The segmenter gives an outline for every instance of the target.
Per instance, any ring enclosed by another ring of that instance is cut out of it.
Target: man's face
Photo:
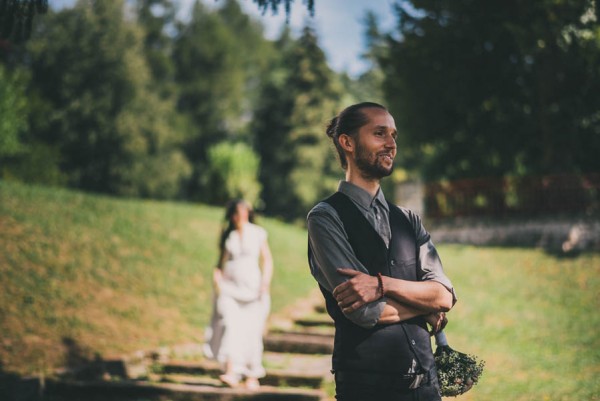
[[[387,111],[377,108],[369,108],[362,111],[369,118],[369,122],[360,128],[356,144],[356,151],[354,155],[354,159],[357,166],[361,172],[364,178],[373,179],[380,179],[390,175],[393,170],[393,161],[396,154],[396,141],[397,131],[393,117]]]

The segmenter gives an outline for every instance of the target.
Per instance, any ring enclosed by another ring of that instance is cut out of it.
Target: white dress
[[[270,308],[270,297],[266,294],[260,295],[262,275],[259,264],[260,250],[267,238],[267,233],[263,228],[251,223],[245,223],[242,236],[237,230],[231,232],[224,243],[227,259],[223,267],[222,278],[219,284],[219,293],[213,304],[213,311],[210,325],[205,331],[206,342],[204,346],[205,355],[224,364],[231,360],[234,373],[247,377],[261,378],[266,374],[262,364],[263,344],[262,336]]]

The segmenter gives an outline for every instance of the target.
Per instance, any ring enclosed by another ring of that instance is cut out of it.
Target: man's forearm
[[[453,304],[453,300],[452,293],[440,283],[433,281],[409,281],[382,276],[384,291],[385,296],[392,299],[405,306],[411,307],[424,313],[437,312],[446,312],[450,310]]]
[[[378,324],[390,324],[397,323],[403,321],[428,313],[413,307],[398,302],[393,299],[389,298],[386,300],[386,304],[382,312],[378,321]]]

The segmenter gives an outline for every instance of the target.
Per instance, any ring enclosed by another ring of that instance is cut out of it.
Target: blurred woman
[[[228,205],[225,216],[226,226],[221,235],[219,244],[220,252],[219,260],[213,274],[213,282],[215,297],[211,324],[206,331],[206,343],[204,349],[206,355],[222,363],[224,372],[220,377],[221,381],[232,387],[238,386],[243,380],[246,387],[252,389],[259,388],[259,378],[264,377],[265,370],[262,364],[263,346],[263,334],[267,317],[270,309],[270,296],[269,292],[273,269],[271,253],[268,244],[266,231],[254,223],[253,213],[249,204],[242,200],[234,200]]]

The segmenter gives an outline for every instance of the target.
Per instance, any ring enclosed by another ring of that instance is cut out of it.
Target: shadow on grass
[[[78,342],[72,338],[68,337],[63,337],[62,341],[65,351],[65,368],[71,370],[75,370],[83,366],[88,365],[95,360],[88,356],[90,353],[80,346]],[[96,356],[96,360],[98,359]]]
[[[65,354],[64,359],[65,363],[63,376],[73,379],[86,381],[93,380],[100,380],[105,372],[105,362],[100,355],[79,344],[76,340],[70,337],[63,337],[62,342]]]
[[[0,360],[0,401],[35,401],[48,399],[45,389],[45,378],[37,376],[26,376],[11,372],[6,370],[4,362]],[[90,352],[85,349],[75,340],[69,337],[63,337],[62,342],[65,354],[64,358],[65,362],[64,368],[74,377],[81,380],[90,380],[96,378],[98,374],[98,366],[101,361],[99,357],[89,358]]]
[[[593,254],[599,252],[587,251],[580,251],[578,250],[566,252],[560,249],[544,249],[544,252],[548,255],[555,257],[557,259],[563,259],[567,260],[572,259],[576,259],[580,256],[587,254]]]
[[[23,377],[14,373],[6,372],[4,368],[4,364],[0,359],[0,400],[5,401],[34,401],[41,400],[43,396],[43,386],[39,378],[35,377]]]

